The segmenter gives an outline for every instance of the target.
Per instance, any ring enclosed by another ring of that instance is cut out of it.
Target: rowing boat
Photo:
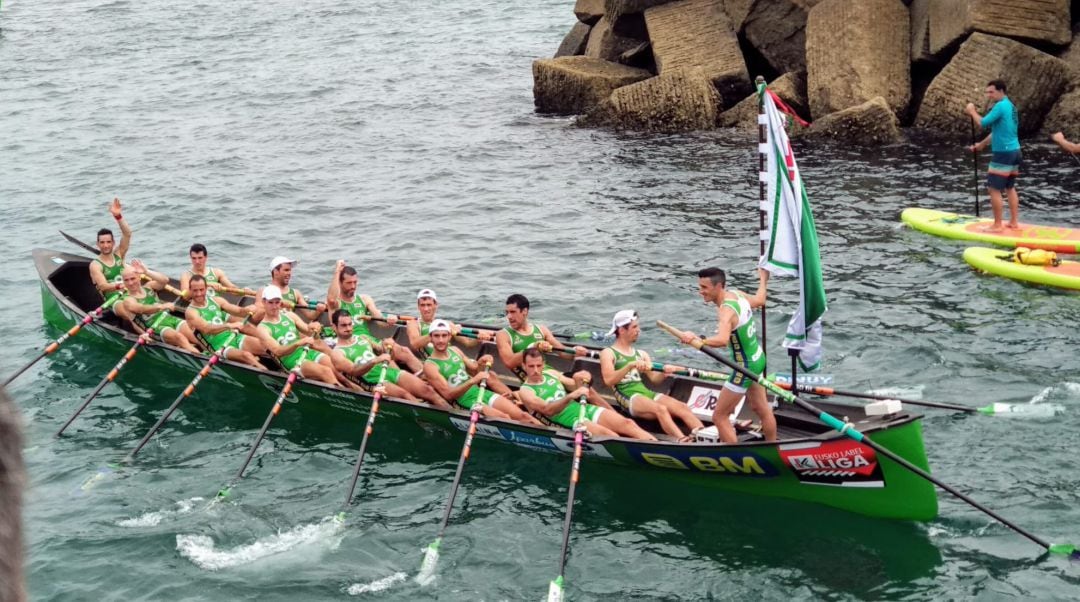
[[[583,452],[587,460],[640,468],[641,478],[667,478],[686,485],[817,503],[868,516],[904,520],[932,520],[937,514],[937,495],[932,485],[869,447],[834,432],[811,415],[796,409],[780,408],[776,412],[780,442],[768,443],[744,432],[737,444],[706,443],[646,442],[617,437],[597,437],[588,441]],[[44,319],[53,327],[67,329],[102,302],[89,279],[88,258],[51,250],[35,249],[32,254],[40,279]],[[871,439],[919,467],[929,470],[921,430],[921,416],[904,410],[882,416],[870,416],[861,406],[821,403],[826,411],[846,418]],[[320,414],[336,422],[361,424],[371,404],[372,396],[309,381],[298,381],[293,390],[294,411]],[[234,362],[222,361],[207,377],[208,382],[228,389],[237,403],[247,405],[255,415],[264,413],[266,404],[284,386],[287,375],[281,372],[262,372]],[[506,421],[482,418],[476,434],[527,450],[568,455],[574,450],[574,432],[560,427],[534,427]],[[450,430],[467,430],[470,415],[463,410],[442,410],[420,403],[383,397],[380,415],[398,419],[402,423],[423,424]],[[138,361],[155,363],[151,370],[172,370],[189,377],[204,365],[206,358],[157,341],[147,344]],[[115,350],[130,346],[137,338],[111,315],[85,326],[86,339]],[[722,383],[677,376],[667,379],[659,389],[682,401],[714,400]],[[599,376],[599,364],[590,358],[560,359],[552,355],[552,364],[559,369],[587,370]],[[405,340],[405,330],[372,323],[374,334]],[[495,351],[489,342],[469,352],[473,355]],[[509,375],[509,371],[496,360],[495,371]],[[738,418],[751,418],[748,408]]]

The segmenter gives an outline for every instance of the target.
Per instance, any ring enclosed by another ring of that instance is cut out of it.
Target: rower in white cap
[[[339,380],[335,372],[330,356],[331,350],[324,342],[314,336],[321,331],[321,325],[316,321],[306,323],[295,314],[283,308],[283,293],[276,285],[268,285],[261,290],[260,295],[265,311],[265,315],[258,325],[260,338],[270,353],[279,358],[285,369],[290,371],[298,369],[302,377],[335,385],[347,386],[346,382]]]
[[[485,354],[476,360],[469,359],[458,349],[450,344],[451,336],[451,324],[445,320],[437,319],[430,324],[429,336],[433,348],[424,364],[424,372],[426,379],[440,396],[470,410],[477,404],[481,404],[480,412],[487,417],[513,420],[533,425],[542,424],[510,400],[511,391],[494,372],[482,370],[493,365],[493,356]],[[487,388],[477,386],[486,376]]]
[[[704,424],[697,418],[686,404],[676,399],[648,388],[643,381],[643,376],[655,385],[679,368],[671,365],[665,365],[662,373],[653,372],[651,359],[647,353],[633,347],[640,334],[637,311],[632,310],[621,310],[613,317],[611,329],[607,335],[616,335],[615,343],[601,351],[600,358],[602,378],[605,384],[614,390],[616,400],[631,417],[657,420],[664,431],[680,441],[689,441],[692,437],[687,435],[679,428],[674,419],[678,418],[694,431],[703,428]]]
[[[418,320],[409,320],[406,330],[410,347],[418,353],[431,353],[430,327],[435,322],[438,303],[436,294],[431,288],[424,288],[417,293]],[[448,320],[443,320],[449,325],[450,331],[454,337],[454,342],[465,347],[474,347],[482,341],[491,341],[494,337],[493,331],[483,330],[477,330],[477,339],[460,336],[461,326]]]
[[[326,305],[319,302],[314,310],[306,308],[308,302],[298,289],[289,287],[293,268],[299,261],[282,256],[276,256],[271,260],[269,268],[271,277],[270,285],[279,289],[284,306],[288,309],[295,312],[307,320],[313,320],[326,310]],[[263,300],[262,289],[256,294],[256,303],[261,305]],[[295,309],[300,305],[301,309]]]

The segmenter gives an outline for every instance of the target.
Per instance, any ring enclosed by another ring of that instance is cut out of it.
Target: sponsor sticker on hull
[[[761,455],[747,451],[707,449],[699,449],[679,450],[632,445],[628,445],[627,450],[634,459],[641,463],[661,468],[702,472],[731,476],[752,477],[776,477],[779,473],[778,468]]]
[[[836,441],[802,443],[779,446],[779,453],[785,465],[794,472],[800,482],[807,484],[854,487],[880,488],[885,486],[882,468],[873,449],[854,441],[845,439]]]
[[[574,442],[505,428],[501,428],[491,424],[477,423],[477,435],[489,438],[502,440],[523,447],[540,451],[572,453],[574,448]],[[586,440],[583,444],[582,451],[583,455],[589,455],[598,457],[611,458],[611,454],[601,445],[590,443]],[[469,424],[468,420],[450,416],[450,423],[456,428],[464,432],[468,430]]]

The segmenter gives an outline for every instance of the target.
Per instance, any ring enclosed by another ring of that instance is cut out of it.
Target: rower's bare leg
[[[511,401],[505,397],[498,395],[492,402],[492,407],[506,414],[512,420],[535,426],[543,426],[540,422],[530,414],[524,411]]]
[[[635,395],[632,399],[632,416],[641,418],[657,420],[666,434],[681,440],[687,437],[674,421],[670,412],[665,406],[653,400],[641,395]]]
[[[392,355],[394,361],[400,365],[404,366],[410,373],[415,374],[423,370],[423,362],[418,359],[409,348],[403,345],[394,345]]]
[[[1003,204],[1001,191],[997,189],[988,187],[988,191],[990,198],[993,217],[993,221],[992,225],[981,229],[986,232],[1003,232],[1003,227],[1002,223],[1003,217]]]
[[[225,358],[229,360],[247,364],[255,368],[264,371],[268,370],[261,363],[256,356],[249,352],[242,349],[230,348],[225,350]]]
[[[703,422],[695,416],[690,408],[684,403],[667,395],[661,394],[656,397],[656,401],[664,405],[674,417],[679,419],[692,430],[704,428]]]
[[[438,394],[431,385],[412,374],[402,371],[399,375],[397,384],[413,395],[427,402],[436,407],[447,409],[450,407],[449,403]]]
[[[627,418],[617,414],[613,411],[605,411],[600,414],[599,419],[599,424],[615,432],[617,435],[630,437],[642,440],[657,441],[655,437],[640,427],[633,419]]]
[[[1019,203],[1017,190],[1015,186],[1007,189],[1006,192],[1010,213],[1010,218],[1007,227],[1011,229],[1019,229],[1018,216],[1018,205]]]
[[[734,427],[730,421],[730,415],[734,410],[744,393],[734,391],[725,387],[720,392],[713,414],[713,422],[718,432],[720,440],[725,443],[733,443],[737,441],[737,436]]]
[[[161,333],[162,340],[167,343],[174,346],[179,347],[189,352],[199,354],[201,353],[185,336],[176,330],[171,328],[168,328]]]
[[[598,436],[613,437],[618,435],[614,430],[591,421],[586,421],[584,425],[588,433],[593,436]]]
[[[196,336],[194,331],[186,321],[180,322],[179,331],[181,335],[183,335],[197,350],[199,347],[199,341]]]
[[[612,412],[616,411],[598,392],[590,388],[588,393],[587,400],[591,404]]]
[[[776,420],[771,407],[768,402],[765,390],[761,385],[753,384],[748,391],[747,396],[751,409],[759,416],[766,441],[775,441],[777,438],[777,429]]]
[[[390,396],[418,403],[419,399],[404,388],[398,385],[389,382],[385,382],[384,385],[386,389],[386,394]]]
[[[339,381],[331,365],[322,364],[322,359],[329,363],[329,358],[324,356],[319,362],[305,361],[300,365],[300,373],[302,377],[310,380],[314,380],[333,385],[340,385]]]
[[[510,416],[504,412],[485,404],[481,404],[480,413],[483,416],[487,418],[495,418],[505,420],[511,420]]]

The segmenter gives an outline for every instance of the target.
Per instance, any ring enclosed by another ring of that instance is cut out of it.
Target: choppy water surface
[[[69,250],[57,228],[84,236],[110,223],[104,203],[119,194],[135,233],[132,255],[176,275],[185,266],[187,245],[200,240],[238,283],[261,283],[269,257],[282,253],[302,259],[294,284],[321,297],[334,259],[346,258],[361,268],[363,288],[388,309],[407,311],[420,287],[437,289],[445,315],[495,319],[508,292],[523,292],[534,299],[534,316],[566,331],[601,330],[615,310],[629,306],[676,324],[706,329],[712,313],[695,298],[690,270],[716,262],[732,271],[736,285],[750,286],[757,243],[753,143],[732,133],[655,137],[588,131],[532,113],[530,61],[553,51],[573,18],[570,0],[512,3],[447,1],[434,3],[67,1],[7,1],[0,13],[0,209],[8,267],[0,308],[0,365],[14,368],[47,342],[29,250],[37,245]],[[195,399],[143,456],[137,469],[96,473],[138,438],[189,377],[140,373],[135,360],[123,390],[111,388],[60,442],[50,435],[117,358],[95,347],[73,344],[12,387],[25,412],[31,485],[27,505],[30,586],[35,599],[425,599],[538,599],[555,570],[569,461],[480,441],[474,452],[446,541],[438,583],[423,589],[410,580],[440,517],[461,440],[389,422],[372,442],[359,504],[344,524],[333,522],[360,436],[360,424],[302,430],[299,418],[279,420],[233,502],[207,505],[241,461],[262,413],[239,423],[214,418],[237,399]],[[827,369],[844,388],[923,387],[925,398],[980,405],[992,402],[1061,404],[1066,412],[1053,420],[1011,420],[931,412],[923,424],[934,473],[1051,541],[1080,541],[1074,433],[1080,428],[1080,372],[1076,354],[1079,298],[972,273],[960,258],[963,245],[897,228],[899,210],[915,204],[960,210],[971,205],[971,163],[955,144],[921,141],[887,148],[799,147],[819,226],[829,299]],[[1038,558],[1039,549],[946,496],[939,519],[928,525],[893,524],[799,504],[644,487],[635,474],[585,463],[567,578],[573,599],[998,598],[1076,599],[1080,594],[1080,569],[1058,558]],[[1049,148],[1029,145],[1022,192],[1026,220],[1078,224],[1076,164]],[[792,282],[783,282],[771,294],[770,331],[779,333],[798,295]],[[671,341],[649,328],[645,348],[671,348]]]

